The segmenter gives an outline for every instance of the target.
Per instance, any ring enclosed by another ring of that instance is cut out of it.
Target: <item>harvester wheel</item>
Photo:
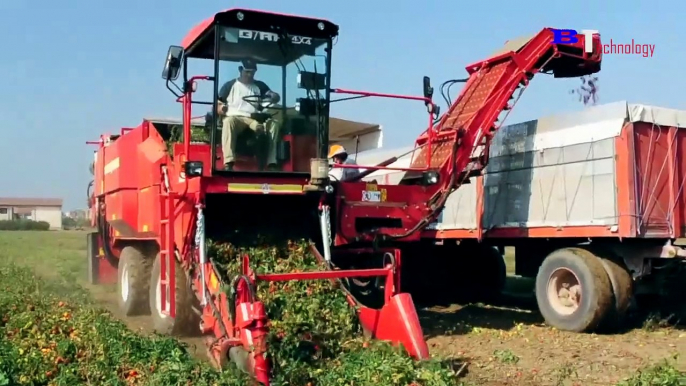
[[[548,324],[557,329],[576,332],[590,332],[596,330],[613,307],[612,285],[601,259],[585,249],[577,248],[565,248],[556,251],[547,256],[540,268],[536,280],[536,297],[539,309]]]
[[[175,259],[175,292],[176,296],[175,300],[176,316],[172,318],[162,313],[160,276],[161,268],[161,254],[158,253],[153,265],[151,275],[149,276],[150,284],[149,291],[150,307],[154,330],[163,334],[178,336],[191,336],[199,334],[200,317],[194,311],[194,303],[198,301],[188,284],[187,277],[183,268],[179,262]]]
[[[144,315],[150,313],[149,302],[149,279],[152,262],[152,258],[148,255],[145,247],[141,245],[130,245],[123,248],[120,253],[118,265],[118,276],[117,285],[119,304],[121,310],[127,316]]]

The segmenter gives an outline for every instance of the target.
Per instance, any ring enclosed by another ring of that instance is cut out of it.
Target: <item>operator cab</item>
[[[169,88],[170,81],[176,79],[183,69],[183,88],[176,96],[193,100],[192,105],[202,104],[206,124],[204,130],[209,135],[213,174],[224,174],[265,172],[311,174],[311,159],[326,159],[328,148],[331,52],[332,40],[338,33],[338,26],[324,20],[241,9],[231,9],[217,14],[192,29],[180,46],[170,46],[163,74]],[[210,59],[214,66],[213,77],[188,77],[188,59]],[[212,83],[213,92],[206,102],[196,101],[196,80],[205,80]],[[184,107],[184,115],[199,116],[197,112],[193,114],[190,107]],[[187,160],[197,159],[190,148]],[[184,132],[193,135],[184,128]]]

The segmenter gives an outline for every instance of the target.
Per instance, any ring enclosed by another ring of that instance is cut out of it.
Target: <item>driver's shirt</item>
[[[270,89],[265,83],[255,80],[250,84],[243,83],[237,79],[233,79],[222,86],[220,90],[218,99],[223,103],[228,105],[226,116],[240,116],[249,117],[258,110],[253,105],[242,98],[252,96],[259,96],[264,97]],[[255,99],[253,103],[258,102]]]

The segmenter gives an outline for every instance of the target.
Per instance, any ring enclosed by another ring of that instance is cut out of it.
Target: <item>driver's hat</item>
[[[240,70],[256,71],[257,69],[257,67],[255,61],[249,58],[245,58],[247,59],[242,60],[242,69]]]

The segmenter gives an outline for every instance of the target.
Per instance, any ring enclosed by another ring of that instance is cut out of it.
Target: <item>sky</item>
[[[535,33],[545,27],[599,30],[604,42],[654,44],[654,56],[606,54],[599,74],[600,104],[623,100],[685,110],[686,79],[682,71],[686,56],[681,23],[686,11],[686,2],[673,0],[537,1],[517,2],[501,0],[469,2],[441,0],[252,1],[123,0],[105,2],[94,0],[33,1],[1,0],[0,5],[0,39],[4,53],[0,57],[3,90],[0,99],[0,196],[63,197],[65,210],[84,208],[93,149],[84,142],[97,139],[100,134],[138,125],[145,116],[181,116],[181,108],[160,77],[168,46],[177,44],[195,24],[221,10],[235,6],[325,18],[340,26],[340,35],[333,51],[332,87],[420,95],[423,75],[430,75],[439,101],[438,85],[448,79],[466,77],[465,65],[488,57],[508,39]],[[384,125],[384,148],[408,146],[425,129],[426,111],[422,103],[371,99],[334,104],[332,116]],[[524,94],[506,123],[515,123],[550,114],[580,110],[585,107],[569,92],[580,84],[579,80],[538,76]]]

